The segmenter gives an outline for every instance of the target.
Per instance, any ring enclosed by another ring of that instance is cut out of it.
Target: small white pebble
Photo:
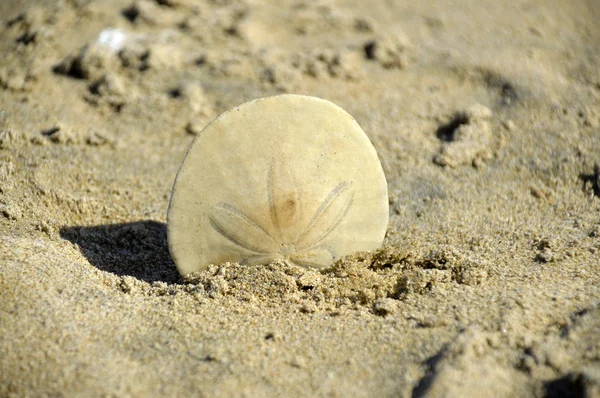
[[[128,36],[120,29],[109,28],[102,31],[99,35],[97,41],[99,45],[105,46],[116,52],[122,49]]]

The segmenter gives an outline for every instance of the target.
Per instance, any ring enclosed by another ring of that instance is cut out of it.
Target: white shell
[[[382,244],[388,222],[387,183],[375,149],[356,121],[341,108],[326,100],[301,95],[281,95],[252,101],[225,112],[208,125],[192,143],[176,178],[168,212],[168,235],[170,252],[180,272],[184,274],[203,270],[210,264],[229,262],[264,264],[279,259],[300,265],[321,268],[331,265],[335,260],[354,251],[376,249]]]

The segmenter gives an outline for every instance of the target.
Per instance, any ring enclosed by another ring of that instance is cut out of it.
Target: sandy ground
[[[359,397],[600,396],[600,26],[600,4],[597,0],[498,1],[220,0],[81,0],[35,1],[3,0],[0,9],[0,396],[345,396]],[[390,196],[390,223],[382,251],[356,254],[321,272],[279,264],[260,266],[218,265],[185,279],[179,276],[167,250],[165,220],[172,183],[188,145],[208,121],[227,109],[251,99],[286,92],[318,96],[336,102],[356,118],[376,146],[387,177]]]

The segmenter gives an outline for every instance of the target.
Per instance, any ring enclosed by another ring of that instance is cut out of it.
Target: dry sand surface
[[[422,397],[600,396],[600,7],[598,0],[499,1],[221,0],[1,0],[0,15],[0,396],[245,396]],[[172,184],[187,147],[207,122],[220,113],[247,100],[285,92],[325,97],[354,115],[377,149],[389,184],[390,222],[382,251],[355,254],[320,272],[278,263],[265,266],[218,265],[182,279],[168,254],[165,221]]]

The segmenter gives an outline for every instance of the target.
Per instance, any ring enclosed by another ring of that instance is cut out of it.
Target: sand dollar
[[[229,262],[264,264],[279,259],[302,266],[322,268],[330,265],[337,259],[354,251],[375,249],[381,245],[388,225],[388,201],[386,180],[375,149],[356,121],[341,108],[326,100],[301,95],[281,95],[252,101],[225,112],[205,127],[191,145],[176,178],[168,212],[168,236],[171,255],[182,274],[203,270],[210,264]]]

